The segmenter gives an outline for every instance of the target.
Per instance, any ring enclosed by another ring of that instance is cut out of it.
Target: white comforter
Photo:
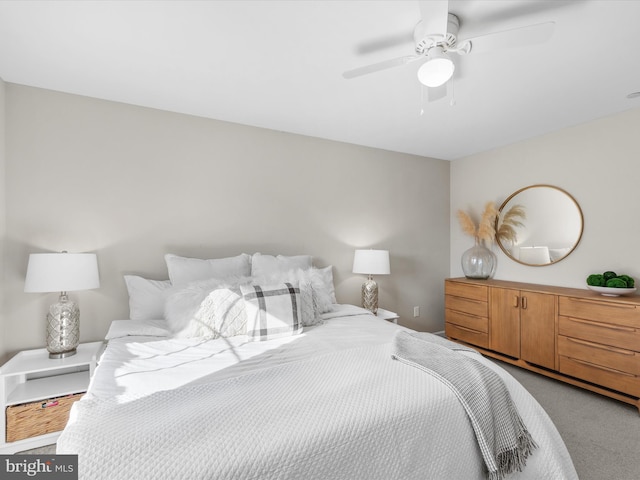
[[[80,478],[87,479],[340,479],[485,479],[484,465],[469,420],[454,394],[444,384],[416,369],[390,359],[390,341],[396,326],[355,309],[342,310],[323,325],[307,329],[302,336],[268,342],[244,343],[241,338],[204,342],[131,336],[111,339],[93,378],[89,394],[74,405],[70,421],[58,442],[58,453],[79,453]],[[574,479],[578,478],[559,434],[541,407],[515,379],[488,360],[482,360],[503,377],[522,416],[539,447],[529,459],[525,470],[508,478],[545,480]],[[339,316],[345,312],[358,315]]]

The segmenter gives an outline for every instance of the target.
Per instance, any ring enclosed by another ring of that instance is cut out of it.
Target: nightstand
[[[2,405],[2,413],[0,421],[0,453],[13,453],[55,443],[66,423],[71,405],[85,393],[104,346],[104,342],[79,344],[76,355],[59,359],[50,359],[46,348],[23,351],[17,354],[0,368],[0,401]]]
[[[377,314],[376,314],[378,317],[396,324],[399,318],[398,314],[395,313],[390,311],[379,308],[378,307]]]

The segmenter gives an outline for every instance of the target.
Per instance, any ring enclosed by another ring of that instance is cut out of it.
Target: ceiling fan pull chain
[[[426,88],[422,85],[420,86],[421,90],[421,103],[420,116],[423,116],[424,114],[424,88]]]
[[[455,92],[455,83],[454,79],[451,79],[450,83],[451,89],[451,94],[450,107],[455,107],[457,102],[456,103]]]

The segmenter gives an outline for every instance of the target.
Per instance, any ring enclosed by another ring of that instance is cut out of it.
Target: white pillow
[[[312,283],[309,281],[300,281],[299,285],[300,291],[301,317],[303,327],[318,325],[324,323],[318,304],[316,295]]]
[[[204,280],[212,278],[221,279],[230,277],[249,276],[251,271],[251,256],[247,254],[241,254],[237,256],[218,259],[200,259],[183,257],[172,254],[166,254],[165,259],[171,283],[175,286],[182,286],[192,282]]]
[[[235,289],[239,294],[239,285],[244,284],[250,284],[251,280],[249,277],[229,277],[225,279],[210,279],[197,282],[193,282],[184,286],[173,287],[167,291],[164,313],[167,323],[172,332],[177,334],[187,328],[191,320],[195,318],[207,296],[216,289]]]
[[[331,266],[322,269],[312,268],[303,271],[302,275],[305,280],[311,283],[313,290],[314,298],[318,310],[320,314],[326,313],[333,310],[333,305],[335,303],[335,296],[332,279]]]
[[[330,304],[337,304],[335,292],[335,288],[333,280],[332,269],[332,265],[322,268],[315,269],[319,273],[323,283],[324,283],[324,287],[329,297]]]
[[[251,276],[258,277],[280,273],[296,269],[307,269],[312,267],[312,256],[308,255],[286,256],[280,255],[276,256],[268,255],[263,255],[259,253],[255,253],[252,257],[251,262]]]
[[[298,286],[290,283],[285,283],[274,285],[263,285],[239,286],[244,297],[247,320],[247,334],[252,341],[262,341],[295,335],[302,333],[300,298]]]
[[[177,333],[175,337],[188,338],[197,337],[213,339],[221,337],[225,338],[245,334],[247,320],[244,300],[239,287],[219,288],[208,294],[193,317],[189,321],[184,329]]]
[[[129,307],[130,311],[129,318],[133,320],[164,319],[165,298],[165,294],[171,286],[170,280],[152,280],[134,275],[124,275],[124,279],[127,287],[129,298]]]

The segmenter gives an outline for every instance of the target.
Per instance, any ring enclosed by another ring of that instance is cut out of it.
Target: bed
[[[183,284],[200,308],[185,315],[200,320],[178,332],[169,318],[139,318],[160,315],[156,303],[163,297],[165,317],[170,317],[166,290],[176,290],[173,280],[144,286],[158,295],[144,316],[140,305],[133,305],[135,289],[129,288],[132,319],[114,321],[107,335],[107,345],[85,396],[73,406],[68,423],[57,442],[57,454],[78,454],[80,479],[359,479],[486,479],[488,469],[467,411],[446,382],[393,358],[393,338],[411,330],[384,320],[357,306],[336,304],[326,273],[313,268],[317,283],[305,282],[299,272],[284,290],[290,290],[300,320],[305,318],[304,303],[309,301],[307,321],[283,334],[280,327],[251,333],[251,317],[240,333],[225,335],[203,334],[202,319],[216,317],[216,332],[231,332],[237,325],[236,317],[220,324],[219,302],[227,315],[242,304],[245,317],[253,316],[249,307],[254,298],[246,292],[270,292],[264,277],[255,276],[256,270],[249,269],[250,286],[213,288],[206,271],[195,281],[188,275]],[[461,351],[454,354],[475,359],[501,378],[537,446],[522,469],[503,478],[545,480],[578,479],[564,443],[544,410],[517,381],[497,365],[473,351]],[[229,292],[233,291],[246,301],[229,302]],[[287,277],[292,279],[290,265],[285,262]],[[267,294],[261,299],[270,302],[273,298]],[[212,293],[225,290],[227,297]],[[196,296],[193,284],[201,286]]]

